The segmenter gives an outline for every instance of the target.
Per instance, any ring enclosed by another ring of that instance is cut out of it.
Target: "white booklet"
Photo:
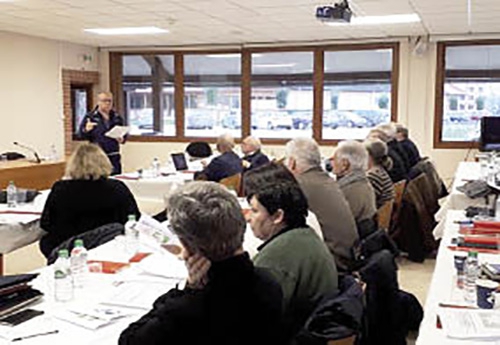
[[[442,324],[443,329],[449,338],[464,339],[473,339],[496,340],[500,339],[500,313],[496,310],[466,309],[444,308],[440,308],[438,313]]]
[[[112,129],[105,133],[105,136],[116,139],[122,138],[127,134],[129,133],[130,129],[130,127],[128,126],[114,126]]]
[[[78,307],[71,307],[68,309],[60,312],[55,315],[56,318],[63,320],[88,329],[94,330],[111,323],[120,318],[130,315],[130,313],[126,313],[120,309],[108,306],[101,306],[85,307],[82,306]]]

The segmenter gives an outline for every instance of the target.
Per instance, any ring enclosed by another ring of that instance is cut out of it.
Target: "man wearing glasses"
[[[85,116],[79,126],[79,132],[82,139],[85,139],[100,146],[107,155],[113,167],[112,175],[121,173],[121,167],[120,144],[124,143],[125,138],[121,137],[117,139],[108,137],[105,134],[115,126],[123,126],[123,118],[116,113],[113,109],[113,95],[109,92],[101,92],[98,96],[98,104],[95,109],[86,115]]]

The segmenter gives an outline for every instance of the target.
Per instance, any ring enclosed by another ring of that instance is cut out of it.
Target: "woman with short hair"
[[[118,223],[125,224],[129,215],[134,215],[138,218],[140,214],[134,197],[124,183],[118,180],[109,178],[112,171],[112,166],[108,158],[101,148],[94,144],[84,143],[77,147],[67,162],[65,178],[53,185],[45,205],[40,222],[41,228],[48,233],[40,241],[40,249],[45,256],[49,257],[53,249],[63,242],[72,237],[94,229],[100,226],[112,223]]]
[[[248,217],[250,225],[255,236],[264,241],[254,259],[255,265],[269,270],[280,284],[283,291],[283,306],[285,330],[288,339],[293,338],[302,327],[309,316],[322,299],[337,292],[338,279],[335,261],[325,244],[306,223],[306,217],[308,213],[308,204],[306,198],[292,173],[288,171],[286,167],[274,163],[249,171],[245,176],[244,182],[246,196],[251,206],[251,211]]]
[[[365,146],[369,155],[367,177],[371,184],[374,190],[376,199],[377,210],[386,203],[394,199],[395,195],[394,184],[388,173],[392,167],[392,160],[388,155],[388,147],[384,142],[378,139],[370,139],[365,141]]]

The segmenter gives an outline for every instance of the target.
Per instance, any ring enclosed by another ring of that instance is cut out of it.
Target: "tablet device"
[[[187,170],[188,168],[186,160],[184,153],[172,153],[171,156],[176,170],[178,171]]]

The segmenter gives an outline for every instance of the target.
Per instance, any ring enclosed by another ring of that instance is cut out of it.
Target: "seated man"
[[[309,208],[317,217],[322,229],[324,241],[335,258],[336,264],[339,270],[348,270],[353,258],[352,249],[358,238],[356,224],[348,204],[336,181],[321,169],[321,157],[317,143],[312,139],[298,138],[287,142],[286,149],[287,166],[296,178],[308,201]]]
[[[220,136],[217,140],[216,148],[221,154],[221,155],[213,159],[202,171],[195,174],[195,179],[200,180],[205,180],[217,182],[227,177],[242,173],[243,169],[242,162],[240,158],[233,151],[234,146],[235,146],[233,137],[228,134]]]
[[[370,131],[368,135],[367,139],[379,139],[386,143],[388,148],[388,155],[394,163],[388,173],[394,183],[408,178],[409,168],[409,159],[401,146],[395,139],[395,130],[391,124],[387,124],[383,125],[380,125]]]
[[[242,141],[241,145],[241,149],[244,155],[243,160],[243,166],[245,172],[263,165],[269,163],[269,158],[265,154],[261,152],[261,143],[259,139],[255,137],[249,136]]]
[[[416,165],[421,159],[419,151],[417,147],[413,141],[409,139],[409,132],[407,128],[401,124],[396,124],[396,139],[399,143],[406,153],[409,159],[410,169]]]
[[[366,175],[368,160],[368,153],[363,144],[354,140],[339,142],[333,158],[333,172],[336,174],[339,186],[348,202],[355,220],[358,227],[358,231],[361,236],[360,224],[368,222],[367,230],[370,231],[377,211],[374,191]]]
[[[172,194],[168,199],[169,219],[173,232],[177,234],[184,249],[184,255],[189,273],[187,286],[182,290],[175,288],[157,299],[150,312],[124,330],[119,339],[119,344],[183,344],[187,345],[204,344],[231,345],[280,344],[281,332],[281,312],[282,296],[280,287],[268,272],[254,266],[247,253],[243,252],[242,245],[246,223],[237,199],[218,184],[206,182],[194,182],[184,186]]]
[[[306,224],[306,218],[308,211],[308,206],[306,198],[294,177],[290,172],[284,169],[278,177],[272,165],[267,165],[246,173],[244,182],[247,199],[252,207],[248,217],[250,225],[255,236],[265,242],[258,248],[259,253],[254,257],[255,266],[269,269],[280,284],[283,291],[283,307],[285,332],[287,340],[292,339],[303,326],[305,322],[322,299],[333,294],[337,293],[338,281],[336,266],[332,256],[324,242]]]

